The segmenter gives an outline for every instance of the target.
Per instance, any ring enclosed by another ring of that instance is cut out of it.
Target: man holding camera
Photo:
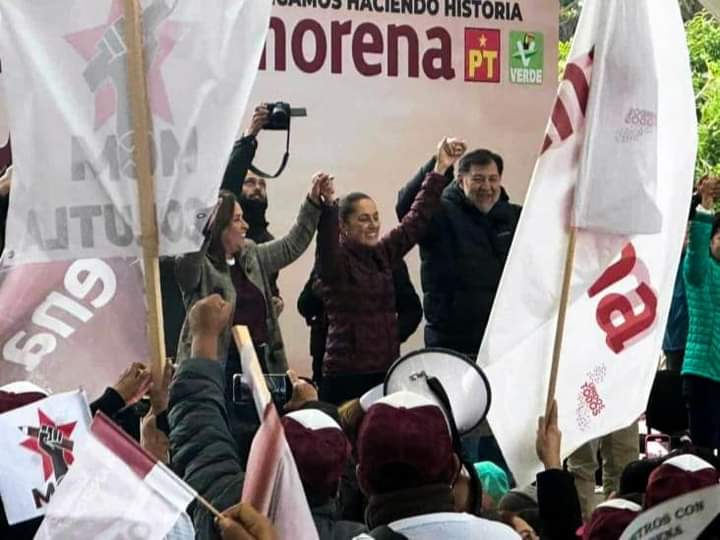
[[[269,232],[266,214],[268,204],[266,179],[249,170],[257,149],[257,135],[268,123],[270,119],[270,112],[266,104],[259,104],[255,109],[250,124],[242,136],[234,145],[229,162],[224,175],[221,189],[231,191],[238,199],[243,211],[243,216],[249,227],[246,236],[258,244],[273,240],[274,236]],[[273,298],[272,302],[278,316],[282,312],[284,305],[277,286],[278,273],[270,277]]]

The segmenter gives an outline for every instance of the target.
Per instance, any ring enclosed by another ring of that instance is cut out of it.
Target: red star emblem
[[[168,97],[161,71],[164,62],[177,43],[184,25],[178,22],[165,19],[159,24],[154,33],[156,44],[148,67],[148,83],[150,107],[152,113],[168,123],[173,121]],[[66,35],[65,39],[82,58],[88,63],[94,59],[99,52],[99,47],[107,31],[123,17],[122,0],[113,0],[108,18],[105,23],[95,27]],[[95,90],[95,129],[100,128],[117,111],[117,93],[112,81],[108,80]]]
[[[26,448],[41,455],[43,468],[44,478],[46,482],[53,473],[53,466],[52,461],[49,455],[41,449],[36,438],[30,437],[19,444]],[[66,424],[58,425],[45,414],[42,410],[38,409],[39,427],[46,426],[55,428],[62,433],[64,437],[69,439],[77,423],[76,421]],[[64,449],[63,454],[67,465],[71,465],[74,460],[73,452]]]

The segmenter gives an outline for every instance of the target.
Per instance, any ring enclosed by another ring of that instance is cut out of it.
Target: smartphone
[[[265,380],[272,399],[276,406],[280,409],[290,400],[292,392],[292,385],[289,379],[284,372],[279,374],[264,374]],[[249,383],[244,374],[235,374],[233,377],[233,402],[239,405],[246,405],[253,401],[252,393]]]
[[[663,457],[669,454],[671,449],[671,437],[664,434],[648,434],[645,438],[645,451],[648,459]]]

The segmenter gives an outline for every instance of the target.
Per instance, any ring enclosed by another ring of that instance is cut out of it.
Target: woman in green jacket
[[[683,378],[683,387],[689,418],[690,434],[694,444],[711,449],[720,448],[720,216],[714,216],[713,210],[720,188],[716,179],[709,179],[700,186],[701,202],[691,223],[689,242],[684,264],[684,274],[689,311],[689,330],[682,372]]]

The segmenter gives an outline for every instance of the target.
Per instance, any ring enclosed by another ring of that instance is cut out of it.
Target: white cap
[[[467,433],[479,425],[488,413],[491,401],[491,392],[488,380],[478,365],[459,353],[443,349],[423,349],[410,353],[397,360],[389,370],[385,378],[384,393],[388,395],[403,390],[419,394],[429,400],[434,404],[439,405],[439,400],[429,386],[426,379],[433,377],[439,381],[448,397],[456,426],[460,435]]]
[[[329,428],[337,429],[342,431],[340,426],[332,417],[318,409],[304,409],[285,414],[284,417],[293,419],[307,429],[314,430]]]
[[[0,390],[11,393],[41,393],[47,396],[49,392],[32,383],[28,381],[17,381],[0,387]]]

